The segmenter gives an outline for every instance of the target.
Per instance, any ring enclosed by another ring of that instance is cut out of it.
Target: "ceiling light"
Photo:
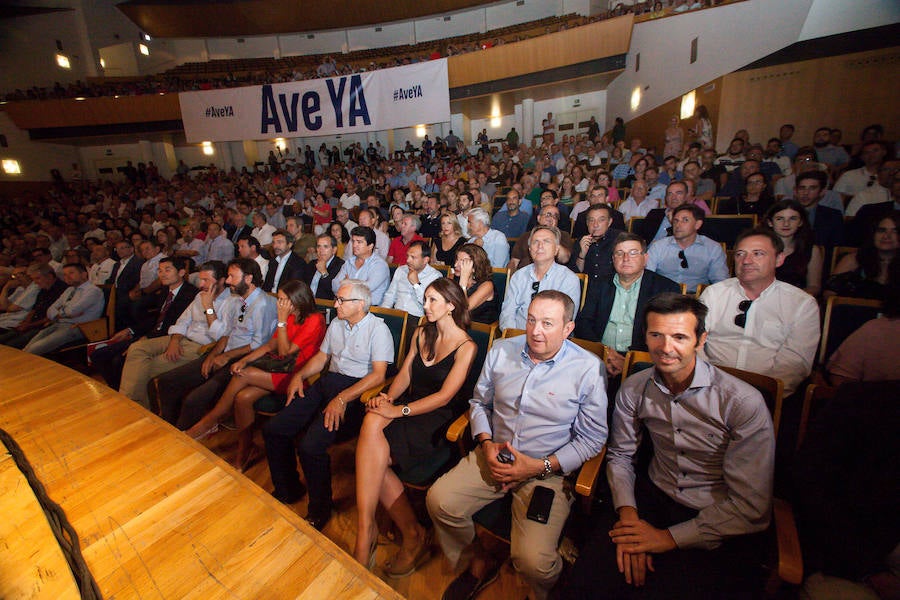
[[[13,159],[2,159],[2,169],[4,173],[12,175],[21,174],[21,170],[20,165],[18,161]]]

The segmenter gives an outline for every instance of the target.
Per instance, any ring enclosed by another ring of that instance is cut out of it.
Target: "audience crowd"
[[[353,555],[371,568],[376,541],[375,508],[384,506],[403,540],[383,571],[390,577],[405,577],[429,558],[435,541],[460,573],[444,597],[471,598],[496,578],[499,563],[474,542],[473,512],[510,492],[513,498],[512,559],[536,599],[548,597],[563,569],[556,545],[570,508],[564,478],[608,445],[611,510],[585,537],[582,557],[558,587],[565,598],[594,598],[615,579],[621,598],[641,586],[648,597],[744,589],[772,509],[776,433],[760,392],[717,366],[777,376],[794,406],[811,377],[837,384],[898,378],[898,353],[877,350],[879,332],[897,330],[900,162],[877,124],[866,129],[859,144],[843,147],[833,129],[821,128],[807,147],[794,144],[789,124],[762,146],[741,130],[720,157],[702,142],[703,128],[678,136],[674,118],[666,134],[666,156],[625,135],[624,127],[557,139],[553,129],[533,144],[488,143],[472,155],[453,136],[388,156],[381,147],[355,145],[341,155],[306,148],[302,158],[275,152],[256,168],[187,170],[165,180],[152,163],[126,167],[121,182],[59,177],[46,196],[19,195],[0,205],[0,343],[60,359],[87,341],[81,327],[101,316],[114,289],[115,324],[108,339],[90,353],[90,366],[114,388],[201,440],[232,419],[242,436],[235,467],[245,469],[264,455],[251,436],[259,400],[275,398],[262,433],[276,498],[290,504],[309,494],[308,521],[321,530],[332,515],[330,445],[359,435],[356,467],[359,528]],[[400,479],[439,449],[447,424],[468,406],[475,448],[433,486],[426,499],[435,537],[417,521]],[[835,294],[883,301],[884,315],[853,336],[814,374],[824,301]],[[385,322],[369,309],[378,306],[406,311],[417,326],[402,357]],[[497,341],[478,362],[469,323],[497,321],[502,330],[524,330],[526,335]],[[888,549],[854,571],[896,587]],[[653,368],[626,378],[625,356],[633,350],[649,352]],[[643,425],[653,444],[649,469],[634,471]],[[723,211],[748,217],[740,232],[711,227]],[[572,335],[607,347],[606,363],[568,339]],[[315,308],[316,300],[331,300],[336,312],[329,324]],[[812,566],[826,575],[851,577],[825,563]],[[473,368],[478,379],[472,391],[462,386]],[[394,376],[379,394],[362,396]]]

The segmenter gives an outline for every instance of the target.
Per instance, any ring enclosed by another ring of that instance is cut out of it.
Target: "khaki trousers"
[[[556,582],[562,569],[563,558],[557,552],[560,535],[571,508],[572,498],[561,475],[553,475],[543,480],[532,479],[513,489],[511,543],[511,557],[514,567],[532,588],[533,598],[543,600]],[[506,495],[491,478],[488,466],[480,447],[477,447],[432,486],[427,494],[427,508],[435,526],[436,535],[444,553],[454,567],[458,568],[461,554],[475,539],[475,529],[472,516],[489,503]],[[535,486],[543,486],[554,490],[555,494],[548,524],[543,524],[527,519],[526,514]]]
[[[168,360],[164,355],[170,340],[170,335],[156,338],[146,338],[139,340],[130,346],[127,352],[125,364],[123,369],[119,391],[146,408],[150,409],[147,388],[148,382],[155,377],[198,358],[201,345],[183,336],[180,341],[182,352],[181,357],[174,361]]]

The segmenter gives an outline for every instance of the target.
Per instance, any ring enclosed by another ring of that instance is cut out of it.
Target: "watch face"
[[[401,410],[401,414],[404,416],[408,416],[410,413],[411,412],[409,407],[407,406],[403,406],[403,407]]]
[[[215,314],[214,313],[214,309],[210,308],[209,308],[204,312],[209,315]]]

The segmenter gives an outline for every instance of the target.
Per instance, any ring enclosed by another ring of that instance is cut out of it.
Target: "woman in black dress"
[[[419,523],[404,491],[404,486],[394,470],[405,471],[428,459],[441,443],[439,432],[456,416],[454,401],[464,382],[476,355],[476,346],[466,332],[470,324],[465,295],[457,283],[444,277],[429,284],[425,292],[424,308],[426,323],[417,330],[403,365],[387,391],[369,401],[356,450],[356,478],[358,527],[354,558],[372,568],[378,534],[375,519],[377,505],[380,501],[402,534],[401,548],[384,567],[388,575],[398,577],[410,575],[430,554],[430,544],[425,530]]]
[[[774,203],[766,214],[762,224],[774,231],[784,242],[784,262],[776,268],[776,278],[805,290],[815,298],[821,293],[824,256],[823,248],[813,244],[812,228],[810,226],[805,209],[798,201],[788,199]]]
[[[462,236],[462,230],[459,222],[455,215],[449,213],[445,213],[441,216],[440,225],[440,233],[438,237],[434,239],[434,250],[432,254],[434,264],[445,265],[454,265],[457,250],[467,241]]]

